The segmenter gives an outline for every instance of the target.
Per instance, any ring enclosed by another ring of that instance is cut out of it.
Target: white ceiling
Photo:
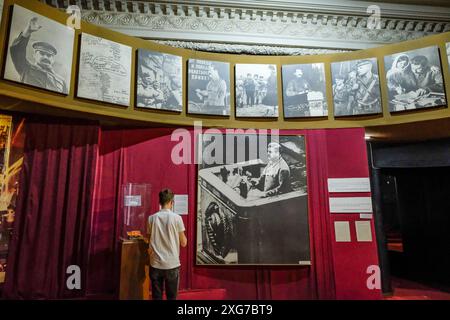
[[[375,4],[379,6],[381,11],[381,16],[388,17],[392,17],[419,18],[416,14],[420,13],[420,18],[444,20],[450,19],[450,0],[384,0],[373,0],[369,1],[353,0],[178,0],[174,1],[168,0],[144,0],[148,2],[171,3],[175,2],[187,5],[202,5],[249,8],[253,9],[270,10],[296,11],[300,12],[307,11],[328,14],[345,14],[366,15],[368,7]]]

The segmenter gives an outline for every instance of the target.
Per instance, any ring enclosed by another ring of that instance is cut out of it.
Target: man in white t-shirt
[[[161,300],[163,296],[164,287],[166,291],[167,300],[175,300],[178,292],[180,259],[179,260],[180,246],[186,247],[187,243],[187,239],[185,235],[185,228],[181,217],[172,211],[174,200],[174,193],[169,189],[164,189],[159,194],[159,201],[161,206],[161,210],[153,215],[149,216],[148,221],[149,253],[150,257],[150,275],[152,291],[152,300]]]

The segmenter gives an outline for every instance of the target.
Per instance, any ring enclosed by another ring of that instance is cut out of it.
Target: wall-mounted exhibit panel
[[[14,5],[12,9],[8,46],[4,76],[5,79],[22,83],[39,88],[67,95],[71,84],[71,77],[73,54],[74,39],[75,33],[74,29],[18,5]]]
[[[131,68],[131,60],[132,48],[128,46],[124,45],[85,33],[81,35],[80,57],[79,62],[77,97],[126,106],[128,106],[130,102]]]
[[[203,134],[201,143],[202,161],[198,166],[197,247],[197,265],[307,265],[311,263],[309,242],[307,172],[305,145],[305,137],[301,135],[281,135],[276,138],[262,134]],[[218,141],[226,141],[226,143],[218,145]]]
[[[128,36],[82,21],[80,30],[65,26],[69,15],[37,1],[5,0],[0,32],[3,45],[0,49],[1,64],[0,95],[17,99],[13,106],[0,100],[0,108],[19,110],[19,106],[39,104],[84,113],[98,118],[109,117],[126,121],[189,126],[200,120],[207,126],[234,128],[274,128],[285,129],[308,128],[331,128],[386,125],[450,117],[450,111],[447,107],[450,78],[448,57],[450,32],[395,44],[364,50],[334,54],[307,56],[257,56],[211,53],[175,48]]]

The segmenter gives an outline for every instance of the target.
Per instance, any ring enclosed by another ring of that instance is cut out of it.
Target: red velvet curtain
[[[132,130],[112,130],[102,131],[94,197],[88,287],[88,294],[114,294],[117,289],[117,283],[119,257],[118,240],[121,217],[118,195],[121,183],[152,183],[152,212],[158,210],[157,192],[164,187],[171,187],[176,194],[189,194],[189,215],[183,217],[188,237],[188,247],[181,250],[181,259],[182,263],[180,289],[200,289],[223,288],[227,290],[227,297],[231,299],[331,299],[335,298],[333,261],[331,243],[332,234],[328,206],[324,199],[328,199],[327,188],[327,130],[293,130],[280,132],[280,134],[304,134],[307,142],[307,151],[309,211],[312,265],[307,267],[258,267],[246,266],[208,267],[195,265],[197,177],[196,165],[174,165],[171,159],[172,148],[179,142],[170,140],[171,129],[136,129]]]
[[[77,123],[73,121],[65,123],[59,120],[50,121],[34,120],[30,118],[26,122],[26,139],[20,189],[13,236],[10,245],[10,253],[8,259],[8,269],[3,296],[10,299],[48,299],[71,298],[84,296],[86,288],[85,283],[88,260],[88,246],[90,226],[90,217],[95,170],[98,152],[99,127],[95,124]],[[68,290],[66,286],[66,268],[72,264],[81,267],[81,290]]]

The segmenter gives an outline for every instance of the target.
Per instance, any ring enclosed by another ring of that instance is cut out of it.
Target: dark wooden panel
[[[121,247],[121,261],[120,284],[120,291],[119,298],[122,300],[148,300],[149,296],[148,256],[147,249],[147,244],[141,240],[134,241],[123,241]]]

